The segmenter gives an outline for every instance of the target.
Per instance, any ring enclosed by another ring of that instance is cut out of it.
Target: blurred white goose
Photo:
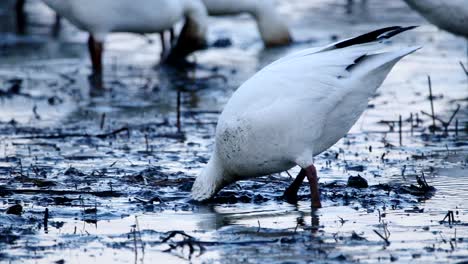
[[[170,29],[178,22],[185,18],[186,24],[177,44],[172,51],[175,53],[179,52],[180,56],[185,56],[195,50],[205,46],[207,25],[207,12],[203,3],[199,0],[96,0],[43,0],[46,4],[77,27],[90,33],[88,44],[94,73],[102,73],[102,58],[103,44],[108,34],[114,32],[149,33],[158,33]]]
[[[460,35],[468,38],[468,0],[405,0],[406,3],[412,8],[418,12],[430,22],[442,29],[446,30],[454,34]]]
[[[25,11],[26,1],[27,0],[2,0],[0,4],[0,15],[1,17],[2,9],[8,8],[7,12],[11,12],[14,10],[16,21],[16,30],[18,34],[24,34],[26,33],[27,21],[27,16]],[[60,17],[56,14],[55,21],[53,27],[52,34],[53,36],[57,36],[60,29]]]
[[[24,0],[1,0],[0,3],[0,20],[1,18],[3,24],[5,25],[9,25],[10,19],[14,17],[15,22],[16,30],[19,33],[24,33],[25,16],[24,15],[23,8],[24,4]]]
[[[311,188],[312,206],[321,208],[316,171],[313,162],[313,157],[330,147],[346,134],[366,108],[370,97],[381,84],[394,65],[402,58],[418,49],[414,47],[383,52],[384,40],[414,27],[388,27],[320,48],[309,49],[284,57],[267,66],[248,80],[236,91],[228,102],[219,118],[216,133],[214,150],[208,163],[202,172],[196,179],[192,188],[192,198],[201,201],[211,198],[222,188],[236,181],[284,171],[298,165],[303,169],[285,193],[286,200],[291,201],[297,200],[297,192],[306,175]]]
[[[205,4],[209,14],[213,16],[236,15],[243,13],[251,14],[256,21],[262,40],[266,46],[274,46],[290,44],[292,40],[288,27],[285,22],[285,18],[281,17],[277,12],[273,3],[272,0],[203,0],[204,4]]]

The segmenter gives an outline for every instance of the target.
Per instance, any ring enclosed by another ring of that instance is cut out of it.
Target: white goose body
[[[285,57],[267,66],[248,80],[236,91],[228,102],[219,118],[216,133],[214,151],[206,167],[196,180],[192,189],[192,197],[197,200],[209,199],[225,186],[235,181],[285,171],[296,165],[304,169],[313,164],[313,157],[332,146],[346,134],[367,107],[369,97],[373,95],[397,61],[418,48],[407,48],[389,52],[380,51],[386,46],[380,41],[411,28],[392,27],[372,32],[362,36],[320,48],[308,49]]]
[[[206,47],[207,20],[208,16],[205,6],[200,0],[95,0],[43,0],[46,4],[77,27],[90,33],[88,44],[93,71],[96,81],[96,87],[102,87],[102,74],[103,70],[102,55],[107,34],[114,32],[143,33],[161,33],[166,30],[171,30],[178,21],[186,20],[184,26],[176,44],[169,55],[168,60],[176,61],[183,60],[190,52]],[[165,46],[163,41],[163,50]]]
[[[443,29],[455,34],[463,36],[468,38],[468,1],[464,0],[404,0],[409,6],[417,11],[430,22]]]
[[[104,41],[107,34],[114,32],[149,33],[156,33],[171,29],[175,23],[182,20],[187,16],[191,16],[197,19],[204,20],[207,14],[204,5],[198,0],[97,0],[43,0],[46,4],[79,28],[89,32],[99,41]]]
[[[203,0],[204,3],[208,11],[209,15],[215,16],[236,15],[244,13],[249,14],[255,19],[262,39],[266,46],[273,46],[289,44],[292,40],[288,27],[285,22],[286,19],[280,16],[276,10],[273,0]]]

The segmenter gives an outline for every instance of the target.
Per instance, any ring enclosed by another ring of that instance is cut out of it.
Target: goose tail
[[[383,40],[389,39],[403,32],[404,32],[415,28],[419,26],[410,26],[406,27],[398,26],[390,26],[392,27],[387,27],[375,30],[356,37],[351,38],[341,41],[332,44],[328,46],[328,49],[338,49],[345,48],[351,46],[374,42],[385,41]]]
[[[394,65],[400,60],[406,56],[416,51],[422,47],[419,46],[412,47],[402,48],[395,50],[365,55],[359,58],[357,63],[350,65],[347,69],[354,80],[358,82],[366,87],[370,87],[375,88],[368,92],[374,93],[376,89],[380,86],[390,72]]]

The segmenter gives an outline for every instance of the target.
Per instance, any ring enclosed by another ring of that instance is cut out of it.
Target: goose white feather
[[[90,33],[89,45],[91,58],[94,72],[100,75],[102,71],[102,56],[103,44],[108,34],[114,32],[145,33],[160,33],[166,30],[170,30],[178,22],[185,19],[185,25],[176,45],[172,51],[171,58],[179,59],[206,45],[207,20],[208,16],[207,11],[201,0],[102,0],[97,1],[91,0],[43,0],[46,4],[77,27]]]
[[[238,0],[234,1],[230,0],[203,0],[204,4],[205,4],[209,14],[213,16],[236,15],[244,13],[250,14],[256,21],[262,39],[266,46],[273,46],[289,44],[292,40],[289,30],[284,18],[280,16],[276,10],[272,0]]]
[[[206,23],[207,12],[202,2],[198,0],[137,0],[133,1],[123,0],[43,0],[48,6],[67,19],[74,25],[83,30],[90,32],[97,41],[104,41],[107,34],[114,32],[149,33],[156,33],[171,29],[176,23],[182,20],[186,17],[190,17],[199,22],[201,30],[200,34],[204,34],[206,30]]]
[[[313,157],[330,147],[346,134],[366,108],[368,103],[368,98],[374,94],[394,65],[402,58],[418,49],[414,47],[385,52],[381,51],[385,46],[378,37],[375,41],[362,41],[366,35],[320,48],[308,49],[285,57],[267,66],[244,83],[231,97],[219,118],[216,133],[214,150],[208,163],[193,185],[192,196],[195,200],[205,200],[210,198],[226,185],[239,180],[285,171],[296,165],[304,169],[313,164]],[[395,27],[386,38],[410,28]]]
[[[412,8],[417,11],[430,22],[443,29],[455,34],[463,36],[468,38],[468,2],[465,0],[405,0],[406,3]]]

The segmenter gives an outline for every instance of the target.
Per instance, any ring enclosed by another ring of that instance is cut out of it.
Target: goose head
[[[168,61],[174,60],[176,61],[184,58],[194,51],[203,49],[207,47],[208,14],[204,4],[199,0],[181,0],[184,8],[185,23],[180,33],[176,43],[168,57]]]
[[[203,201],[209,199],[214,196],[217,192],[234,181],[234,180],[225,169],[215,150],[212,156],[207,164],[201,173],[196,179],[192,187],[191,193],[192,199],[199,201]]]
[[[256,21],[260,34],[265,46],[274,46],[291,44],[292,40],[288,27],[284,22],[285,19],[278,14],[273,3],[275,1],[273,0],[203,0],[207,8],[210,15],[218,16],[229,15],[236,15],[244,13],[250,14]]]

